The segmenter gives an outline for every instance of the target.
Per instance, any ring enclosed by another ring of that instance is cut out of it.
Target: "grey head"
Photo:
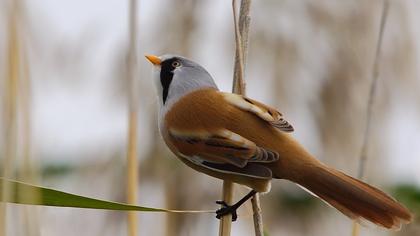
[[[196,90],[206,88],[211,88],[218,89],[212,77],[203,67],[191,60],[181,56],[166,54],[158,57],[154,56],[146,56],[148,60],[152,62],[155,66],[154,74],[154,78],[157,89],[160,105],[166,108],[166,110],[183,96]]]

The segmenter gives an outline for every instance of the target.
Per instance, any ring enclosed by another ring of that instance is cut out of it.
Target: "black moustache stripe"
[[[162,62],[161,65],[160,79],[163,90],[162,99],[163,97],[163,104],[165,104],[169,92],[169,88],[171,83],[172,82],[174,73],[173,72],[175,68],[175,67],[172,66],[172,63],[176,60],[178,59],[174,58],[173,59],[169,59]]]

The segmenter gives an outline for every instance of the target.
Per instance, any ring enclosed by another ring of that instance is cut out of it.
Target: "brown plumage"
[[[261,103],[240,96],[220,92],[214,89],[200,89],[184,96],[177,101],[164,117],[164,128],[162,132],[165,141],[172,151],[187,165],[199,171],[217,178],[230,180],[250,187],[260,192],[269,192],[271,178],[290,180],[302,186],[352,219],[365,219],[386,228],[398,229],[402,223],[407,223],[412,220],[412,216],[406,208],[381,191],[369,185],[324,165],[305,150],[288,132],[293,131],[293,127],[287,122],[279,112]],[[269,163],[260,160],[270,158]]]

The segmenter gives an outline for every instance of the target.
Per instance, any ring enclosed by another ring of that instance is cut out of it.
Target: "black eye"
[[[172,67],[176,68],[182,65],[181,64],[179,61],[175,61],[173,62],[172,63]]]

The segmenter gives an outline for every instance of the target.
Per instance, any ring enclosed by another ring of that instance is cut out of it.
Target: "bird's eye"
[[[179,67],[180,65],[181,67],[181,63],[178,61],[174,61],[173,63],[172,61],[172,66],[175,68]]]

